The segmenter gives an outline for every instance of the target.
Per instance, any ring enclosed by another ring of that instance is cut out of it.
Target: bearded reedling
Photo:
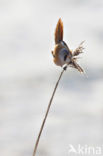
[[[52,54],[54,58],[54,63],[59,66],[63,67],[63,70],[62,70],[58,79],[55,86],[51,97],[45,114],[42,124],[40,128],[40,130],[36,140],[34,149],[33,154],[33,156],[37,155],[36,154],[37,149],[41,135],[47,118],[52,102],[56,91],[60,81],[64,72],[67,68],[67,66],[71,66],[72,67],[77,69],[80,73],[84,73],[83,69],[78,65],[76,61],[77,61],[78,58],[77,57],[81,52],[82,54],[82,52],[84,48],[82,46],[83,42],[80,44],[78,48],[77,48],[72,52],[67,45],[63,40],[63,24],[60,18],[59,20],[56,27],[55,34],[55,47],[53,52],[52,50]],[[65,64],[66,66],[64,66]]]
[[[84,41],[80,44],[78,48],[77,48],[73,51],[71,51],[67,45],[63,40],[63,23],[61,19],[59,19],[56,27],[55,34],[55,47],[53,51],[52,52],[53,57],[54,59],[53,58],[54,63],[58,66],[62,66],[61,67],[65,65],[67,65],[63,68],[66,69],[67,66],[70,66],[77,69],[80,73],[84,73],[83,69],[78,65],[76,61],[77,61],[78,58],[76,57],[80,54],[81,54],[84,48],[83,49],[82,45]]]

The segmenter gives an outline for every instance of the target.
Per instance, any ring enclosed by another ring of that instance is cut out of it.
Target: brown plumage
[[[55,47],[53,51],[52,52],[53,57],[54,59],[54,63],[57,65],[62,67],[64,64],[65,66],[65,64],[77,69],[79,72],[83,73],[83,69],[78,65],[76,61],[77,61],[77,57],[75,56],[78,56],[81,52],[82,54],[82,52],[84,48],[82,46],[83,42],[80,44],[78,48],[77,48],[72,52],[67,45],[63,40],[63,23],[61,19],[61,17],[58,21],[57,26],[56,24],[55,35]]]
[[[57,44],[61,41],[63,40],[63,23],[61,19],[61,17],[58,21],[55,31],[55,44]]]

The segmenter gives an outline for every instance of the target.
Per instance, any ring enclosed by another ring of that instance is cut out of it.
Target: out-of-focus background
[[[68,44],[71,49],[75,49],[81,41],[85,40],[84,46],[85,50],[79,61],[80,65],[84,68],[89,78],[79,74],[76,70],[69,68],[68,69],[63,76],[55,96],[40,142],[38,149],[37,155],[42,156],[68,156],[69,146],[71,144],[76,147],[79,145],[98,146],[103,146],[103,1],[101,0],[25,0],[0,0],[0,156],[31,156],[33,151],[35,141],[37,137],[41,124],[43,118],[52,92],[61,70],[61,68],[54,65],[52,59],[51,51],[54,46],[54,31],[58,20],[61,16],[64,24],[64,39]]]

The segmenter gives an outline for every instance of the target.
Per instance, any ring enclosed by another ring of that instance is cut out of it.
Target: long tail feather
[[[63,40],[63,23],[61,19],[61,17],[58,21],[55,32],[55,44],[56,44]]]

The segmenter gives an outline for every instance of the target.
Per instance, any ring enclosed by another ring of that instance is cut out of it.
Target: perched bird
[[[79,72],[83,73],[83,69],[77,64],[76,59],[77,61],[77,57],[81,52],[82,54],[82,52],[84,48],[82,46],[83,42],[80,44],[78,48],[77,48],[73,51],[71,51],[67,45],[63,40],[63,23],[61,19],[61,17],[58,21],[57,26],[56,24],[55,35],[55,47],[53,51],[52,52],[54,63],[58,66],[64,67],[62,66],[66,65],[66,66],[68,65],[72,67],[77,69]]]

